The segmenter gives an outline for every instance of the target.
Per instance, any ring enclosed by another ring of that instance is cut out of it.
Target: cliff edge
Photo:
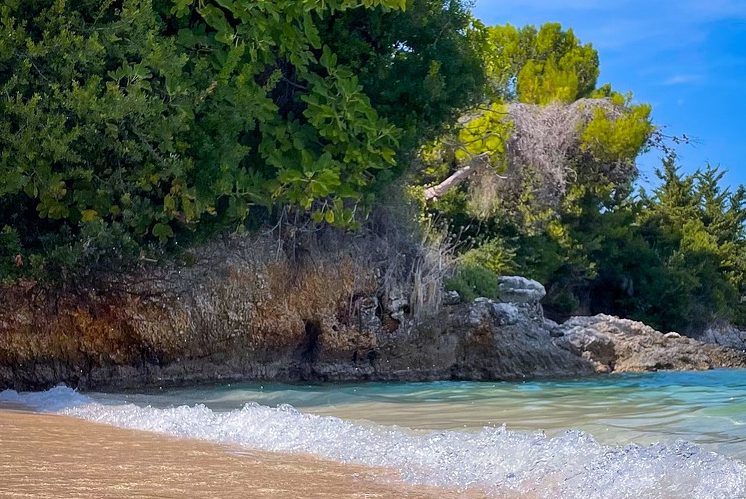
[[[656,331],[640,323],[608,316],[576,317],[560,325],[544,319],[540,303],[545,291],[539,283],[517,276],[500,278],[498,300],[481,298],[465,304],[454,292],[423,297],[424,289],[382,284],[390,267],[372,265],[378,251],[327,241],[331,249],[294,256],[292,266],[271,237],[241,237],[200,248],[190,255],[189,264],[171,264],[126,275],[108,276],[92,288],[45,290],[35,285],[6,287],[0,290],[0,389],[33,390],[63,383],[83,389],[116,389],[233,380],[336,382],[373,380],[408,381],[445,379],[494,380],[578,376],[609,372],[746,366],[744,352]],[[430,299],[430,312],[417,312],[416,304]],[[417,269],[417,261],[401,264]]]

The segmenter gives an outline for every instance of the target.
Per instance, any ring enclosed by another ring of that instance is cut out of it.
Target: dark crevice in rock
[[[303,340],[298,349],[299,360],[303,363],[308,364],[313,364],[318,358],[320,351],[320,338],[322,330],[319,322],[315,320],[306,320],[304,328],[304,335]]]

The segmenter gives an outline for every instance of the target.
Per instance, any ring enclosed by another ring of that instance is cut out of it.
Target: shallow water
[[[718,370],[699,373],[661,373],[613,376],[581,380],[514,383],[475,383],[459,382],[302,386],[278,385],[222,385],[139,394],[78,394],[64,387],[37,394],[1,393],[0,400],[23,402],[41,409],[120,426],[280,452],[305,452],[334,460],[396,469],[410,483],[455,487],[477,487],[496,494],[515,492],[543,497],[746,497],[746,370]]]
[[[681,439],[698,444],[705,449],[746,460],[746,370],[719,369],[705,372],[665,372],[615,375],[575,380],[485,383],[479,382],[379,383],[337,385],[317,385],[227,384],[132,395],[95,395],[100,399],[125,399],[136,404],[163,407],[185,404],[203,404],[213,410],[222,412],[240,408],[249,401],[273,407],[286,403],[304,412],[425,430],[468,429],[505,425],[512,430],[542,430],[551,436],[572,428],[588,432],[600,442],[612,444],[638,443],[643,444]]]

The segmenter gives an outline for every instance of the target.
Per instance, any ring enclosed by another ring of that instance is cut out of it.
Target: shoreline
[[[0,473],[3,483],[0,497],[258,497],[380,498],[387,497],[426,498],[454,497],[481,497],[480,494],[404,484],[392,471],[317,459],[312,456],[238,449],[197,440],[175,438],[153,433],[119,428],[66,416],[34,412],[14,404],[1,404],[0,409]]]

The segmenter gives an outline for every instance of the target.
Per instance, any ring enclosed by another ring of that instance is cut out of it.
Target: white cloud
[[[662,85],[669,86],[677,85],[696,82],[702,79],[702,75],[690,74],[675,74],[661,82]]]

